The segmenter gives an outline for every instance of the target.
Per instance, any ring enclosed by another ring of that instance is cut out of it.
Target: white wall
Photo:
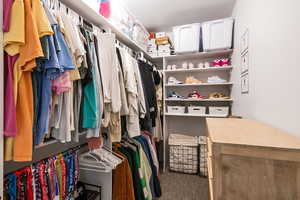
[[[300,11],[299,13],[300,4],[300,0],[237,0],[232,16],[236,19],[235,28],[235,50],[233,56],[233,64],[236,68],[233,70],[232,79],[235,83],[232,94],[235,101],[233,107],[233,114],[255,119],[289,132],[300,137]],[[240,79],[240,73],[239,38],[247,27],[250,31],[250,40],[249,44],[250,66],[249,74],[250,80],[250,89],[249,94],[241,94]]]

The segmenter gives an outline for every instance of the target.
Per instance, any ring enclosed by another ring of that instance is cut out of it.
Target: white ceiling
[[[123,0],[134,16],[144,24],[149,31],[165,31],[170,30],[172,26],[193,23],[222,18],[230,16],[236,0]]]

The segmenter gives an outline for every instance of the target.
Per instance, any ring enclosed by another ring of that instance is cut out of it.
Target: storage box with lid
[[[201,25],[200,23],[193,23],[195,24],[190,24],[186,25],[173,27],[174,44],[176,53],[183,53],[198,52],[200,49]]]
[[[166,32],[158,32],[155,34],[156,38],[159,38],[166,37]]]
[[[167,106],[167,112],[171,114],[184,114],[185,112],[185,106]]]
[[[221,117],[227,117],[229,114],[229,108],[228,106],[218,107],[214,106],[210,106],[209,109],[209,115],[211,115]]]
[[[194,114],[205,115],[206,113],[206,107],[204,106],[188,106],[188,113],[190,114]]]
[[[156,41],[155,39],[152,39],[148,40],[148,48],[157,48]]]
[[[169,143],[170,153],[169,157],[170,167],[170,171],[185,173],[190,174],[198,174],[199,164],[199,154],[198,137],[194,136],[190,136],[178,134],[171,134],[169,137]]]
[[[227,19],[223,19],[211,21],[206,22],[202,24],[202,31],[203,47],[204,51],[210,51],[215,50],[228,49],[232,48],[232,44],[233,26],[234,21],[233,18],[225,18]]]

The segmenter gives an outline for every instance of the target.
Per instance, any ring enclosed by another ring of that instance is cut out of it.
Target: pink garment
[[[101,0],[100,9],[99,13],[106,18],[109,18],[111,13],[110,6],[110,1],[108,0]]]
[[[9,31],[11,16],[11,9],[14,1],[12,0],[3,0],[3,32],[7,32]]]
[[[5,51],[4,54],[4,71],[5,69],[4,75],[5,73],[4,82],[5,86],[4,97],[4,136],[11,137],[15,137],[17,134],[16,113],[16,105],[14,95],[13,77],[14,65],[19,55],[13,56],[9,56]]]
[[[61,93],[69,91],[71,89],[72,85],[70,78],[69,71],[64,71],[66,72],[62,73],[59,77],[52,81],[52,90],[57,94],[61,94]]]

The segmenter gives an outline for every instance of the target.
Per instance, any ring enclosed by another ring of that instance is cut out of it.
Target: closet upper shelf
[[[188,69],[184,69],[168,70],[164,70],[165,73],[173,73],[188,72],[198,72],[213,71],[223,71],[230,70],[234,67],[230,66],[225,66],[227,67],[216,67],[202,68]]]
[[[221,99],[223,98],[217,99],[167,99],[169,98],[165,99],[165,101],[176,102],[231,102],[234,100],[232,99]]]
[[[130,48],[135,51],[140,52],[140,51],[144,53],[145,58],[152,62],[153,61],[151,56],[147,53],[147,51],[134,41],[116,27],[108,20],[106,18],[99,14],[95,11],[89,6],[81,0],[58,0],[62,3],[79,14],[84,18],[95,25],[100,26],[100,27],[105,29],[109,29],[115,34],[117,39],[121,42],[128,46]]]
[[[194,59],[200,59],[216,57],[223,56],[227,57],[231,55],[233,51],[233,49],[227,49],[225,50],[214,51],[208,52],[202,52],[187,54],[183,54],[173,55],[165,57],[166,61],[171,62],[182,61]],[[158,59],[160,58],[156,58],[154,59]]]
[[[192,86],[219,86],[219,85],[221,86],[226,85],[230,85],[230,86],[234,84],[231,82],[226,82],[224,83],[208,83],[192,84],[167,84],[164,86],[169,87],[177,87]]]
[[[169,116],[184,117],[194,117],[209,118],[227,118],[227,116],[221,116],[217,115],[205,114],[204,115],[194,114],[185,113],[181,114],[169,113],[165,113],[165,116]]]

